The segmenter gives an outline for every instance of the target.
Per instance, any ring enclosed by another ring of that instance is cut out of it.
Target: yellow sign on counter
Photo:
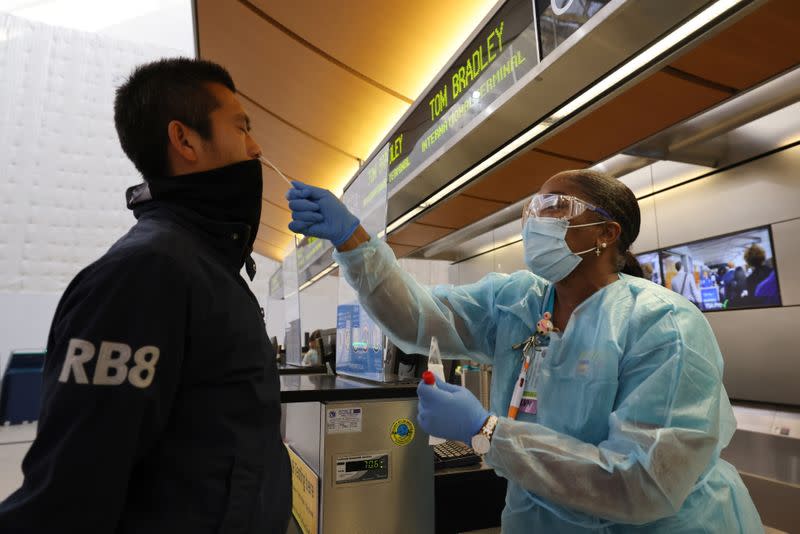
[[[286,444],[291,464],[292,474],[292,513],[304,534],[317,534],[318,530],[319,492],[319,479],[315,472]]]

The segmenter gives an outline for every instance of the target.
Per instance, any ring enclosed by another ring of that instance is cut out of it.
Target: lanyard
[[[536,332],[522,343],[513,346],[514,349],[522,348],[523,358],[521,370],[515,385],[507,415],[511,419],[516,419],[520,410],[528,413],[537,414],[538,402],[536,385],[541,367],[550,339],[550,333],[555,330],[551,321],[555,295],[553,286],[549,286],[541,314],[542,319],[536,324]]]

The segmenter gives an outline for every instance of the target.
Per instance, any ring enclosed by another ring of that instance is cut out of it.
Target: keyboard
[[[434,458],[434,467],[436,470],[446,468],[471,466],[481,464],[481,456],[476,453],[472,448],[458,441],[448,441],[433,446]]]

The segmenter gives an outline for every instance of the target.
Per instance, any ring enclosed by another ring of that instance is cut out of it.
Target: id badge
[[[534,348],[533,361],[528,371],[525,386],[520,403],[519,411],[530,414],[536,415],[538,411],[537,381],[542,362],[546,354],[547,347],[543,346]]]

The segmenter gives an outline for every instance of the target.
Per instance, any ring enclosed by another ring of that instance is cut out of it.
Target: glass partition
[[[300,321],[300,310],[296,250],[293,250],[284,260],[282,269],[284,284],[284,344],[286,352],[286,363],[300,365],[302,358],[301,348],[303,342]]]
[[[370,379],[381,380],[385,379],[384,366],[385,346],[384,337],[380,329],[369,317],[359,304],[355,291],[340,276],[338,287],[336,365],[337,371]],[[384,235],[386,225],[388,160],[389,146],[387,145],[365,166],[343,195],[343,201],[351,211],[359,217],[362,225],[372,237]]]

